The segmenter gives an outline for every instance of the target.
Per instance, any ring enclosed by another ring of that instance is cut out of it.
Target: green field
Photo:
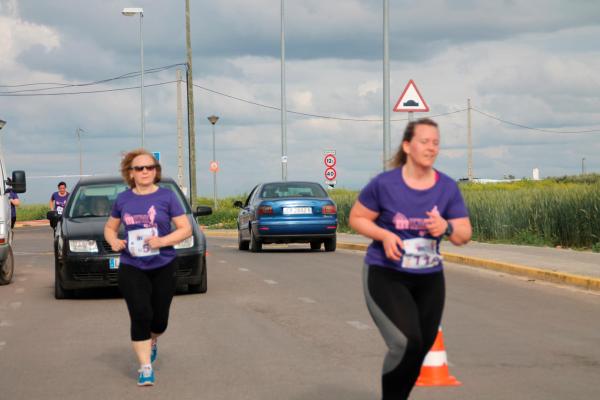
[[[600,252],[600,174],[591,174],[584,176],[553,178],[537,181],[524,180],[515,182],[489,184],[461,183],[460,187],[470,212],[471,221],[474,229],[473,240],[488,242],[556,246],[594,250]],[[232,207],[235,200],[245,200],[246,194],[219,199],[218,208],[212,215],[200,218],[200,223],[210,228],[235,228],[238,209]],[[329,192],[338,206],[339,232],[352,232],[347,223],[349,212],[359,192],[343,189],[336,189]],[[18,208],[18,220],[44,219],[48,208],[43,205],[24,205]],[[197,203],[212,206],[213,198],[199,198]]]

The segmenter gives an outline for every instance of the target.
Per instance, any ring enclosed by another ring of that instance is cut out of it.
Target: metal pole
[[[585,157],[583,157],[582,160],[581,172],[583,176],[585,173],[585,166],[584,161],[585,163]]]
[[[78,127],[76,130],[77,138],[78,136],[79,152],[79,170],[80,178],[82,175],[82,154],[81,139],[80,135],[81,129]]]
[[[177,150],[178,157],[177,182],[180,188],[183,188],[183,126],[182,99],[181,101],[182,87],[182,73],[180,69],[176,69],[177,89],[177,136],[178,152]]]
[[[186,38],[187,60],[187,92],[188,114],[188,135],[189,157],[189,168],[190,190],[190,202],[193,207],[195,205],[197,193],[196,190],[196,180],[195,135],[194,107],[193,92],[192,59],[192,55],[190,29],[190,19],[189,0],[186,0]]]
[[[287,145],[286,118],[287,114],[286,105],[286,88],[285,65],[285,13],[284,6],[285,0],[281,0],[281,152],[282,174],[282,180],[287,182]]]
[[[383,80],[383,150],[383,172],[389,167],[387,163],[390,158],[391,150],[391,138],[390,115],[390,82],[389,59],[389,0],[384,0],[383,3]]]
[[[140,51],[141,57],[140,55],[141,65],[141,83],[140,87],[141,95],[141,147],[144,148],[144,135],[145,127],[144,104],[144,62],[143,39],[142,29],[143,23],[143,14],[144,13],[140,12]]]
[[[468,134],[467,138],[468,154],[468,162],[467,177],[469,181],[472,181],[474,177],[473,174],[473,169],[472,146],[472,140],[471,117],[471,103],[469,98],[468,101],[468,107],[467,111],[468,111],[467,115],[468,119]]]
[[[217,181],[216,176],[217,171],[213,171],[213,192],[214,208],[216,211],[217,207]],[[216,161],[215,138],[215,126],[216,125],[212,124],[212,157],[213,161]]]

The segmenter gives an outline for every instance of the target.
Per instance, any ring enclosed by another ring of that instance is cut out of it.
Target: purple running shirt
[[[148,245],[144,245],[144,240],[151,235],[162,237],[171,233],[171,218],[186,214],[175,193],[168,189],[160,187],[154,193],[143,195],[135,194],[130,188],[118,195],[113,205],[111,216],[120,220],[124,224],[127,243],[120,257],[120,262],[145,270],[155,269],[166,265],[173,261],[176,256],[175,249],[171,246],[163,247],[157,250],[150,249]]]
[[[51,200],[54,200],[54,208],[60,216],[62,214],[65,207],[67,201],[69,197],[69,192],[65,193],[65,196],[61,196],[58,192],[54,192],[51,197]]]
[[[442,257],[439,252],[439,244],[442,237],[434,237],[430,235],[425,226],[426,212],[436,208],[444,220],[468,217],[468,211],[456,182],[446,175],[436,170],[438,178],[433,187],[425,190],[418,190],[410,188],[403,180],[401,167],[380,174],[374,178],[364,187],[359,195],[358,199],[362,205],[379,214],[375,221],[378,226],[394,233],[402,239],[404,246],[401,259],[397,262],[386,257],[382,242],[374,240],[368,247],[365,258],[365,264],[379,266],[410,273],[421,274],[437,272],[443,269]]]

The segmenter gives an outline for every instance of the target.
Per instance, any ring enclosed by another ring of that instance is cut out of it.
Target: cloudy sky
[[[528,177],[537,166],[544,177],[581,173],[582,157],[588,172],[600,171],[600,3],[595,0],[445,0],[415,1],[391,0],[390,8],[391,103],[393,107],[407,82],[413,78],[431,109],[415,116],[451,114],[435,118],[441,126],[442,150],[436,166],[456,179],[467,175],[467,99],[471,98],[475,176],[485,178]],[[121,16],[122,7],[144,7],[144,53],[146,70],[185,62],[185,1],[103,0],[90,1],[66,0],[0,0],[0,118],[8,122],[0,134],[7,170],[24,169],[28,176],[28,192],[21,197],[28,203],[46,202],[61,176],[79,174],[79,151],[76,128],[85,129],[81,140],[84,174],[116,174],[121,152],[140,146],[140,89],[72,95],[39,96],[43,93],[95,91],[139,86],[139,76],[94,85],[23,92],[67,84],[82,84],[139,72],[139,19]],[[382,169],[382,0],[287,0],[286,5],[287,110],[332,118],[288,114],[288,178],[324,182],[323,149],[336,149],[339,187],[358,189]],[[257,182],[281,179],[280,111],[226,97],[230,96],[277,108],[280,104],[280,0],[196,0],[191,2],[193,65],[195,103],[198,189],[200,196],[212,196],[212,177],[207,167],[212,157],[212,132],[206,117],[214,113],[221,118],[216,126],[219,196],[247,193]],[[176,82],[176,67],[145,75],[145,84],[165,83],[145,89],[146,148],[160,152],[167,175],[177,175]],[[406,119],[406,113],[392,113],[392,147],[397,148]],[[78,178],[71,177],[65,179],[72,187]],[[50,82],[52,85],[16,86]]]

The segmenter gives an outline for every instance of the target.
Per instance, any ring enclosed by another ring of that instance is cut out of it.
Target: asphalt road
[[[146,399],[285,399],[296,400],[331,399],[379,399],[379,376],[385,347],[364,306],[361,281],[362,253],[342,250],[334,253],[310,252],[303,246],[266,246],[267,251],[257,254],[238,251],[234,239],[209,238],[209,292],[202,295],[177,295],[173,303],[170,328],[160,342],[159,359],[156,364],[157,386],[150,388],[136,388],[136,363],[130,347],[128,319],[124,302],[114,290],[85,293],[81,299],[56,301],[53,297],[53,264],[50,227],[18,229],[15,236],[16,270],[13,284],[0,287],[0,399],[139,399],[142,391]],[[600,295],[593,293],[522,279],[449,263],[446,274],[448,291],[443,326],[451,373],[464,383],[461,387],[415,388],[412,399],[593,399],[599,397],[600,335]]]

